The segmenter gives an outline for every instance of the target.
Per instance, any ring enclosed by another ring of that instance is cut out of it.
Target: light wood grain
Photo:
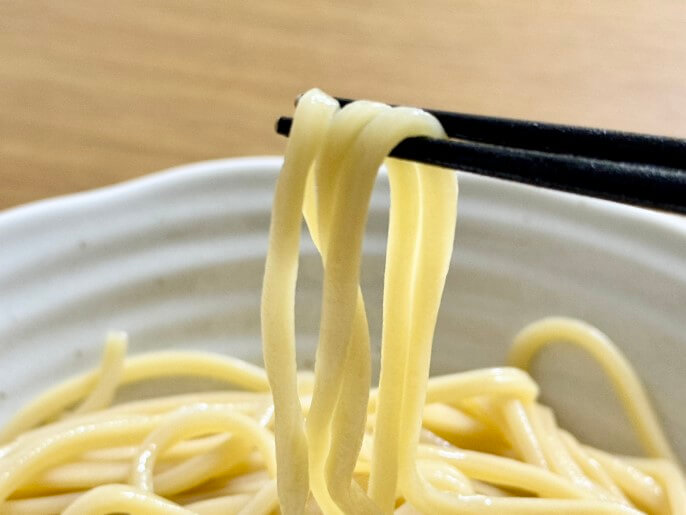
[[[686,136],[686,4],[683,0],[525,1],[473,0],[328,2],[315,0],[206,1],[0,0],[0,208],[54,195],[78,191],[112,183],[185,162],[227,156],[281,153],[284,142],[272,132],[276,116],[290,112],[295,94],[315,85],[335,94],[474,112]]]

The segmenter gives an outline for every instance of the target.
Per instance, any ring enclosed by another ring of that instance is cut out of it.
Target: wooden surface
[[[628,0],[510,1],[494,0],[380,1],[262,0],[256,1],[0,0],[0,209],[41,198],[105,185],[185,162],[219,157],[281,153],[284,141],[272,132],[276,116],[291,112],[294,95],[314,85],[334,94],[464,111],[686,136],[686,4],[683,0],[637,1]]]

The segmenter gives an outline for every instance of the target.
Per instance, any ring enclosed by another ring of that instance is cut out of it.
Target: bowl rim
[[[24,222],[34,218],[44,216],[56,210],[73,210],[86,209],[99,202],[133,194],[144,194],[159,187],[182,184],[186,182],[195,182],[208,178],[221,171],[228,172],[246,172],[252,169],[277,168],[282,164],[283,156],[275,155],[260,155],[256,156],[232,157],[201,161],[178,165],[102,187],[37,200],[0,210],[0,228]],[[581,196],[570,193],[546,189],[458,171],[461,184],[475,184],[514,192],[518,190],[520,195],[535,196],[540,200],[547,198],[568,207],[581,201],[584,209],[593,211],[600,215],[650,225],[662,231],[673,232],[676,237],[686,238],[686,217],[680,215],[631,206],[619,203]]]

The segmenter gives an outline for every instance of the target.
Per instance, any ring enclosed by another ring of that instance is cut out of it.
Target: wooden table
[[[276,116],[291,112],[294,95],[314,85],[334,94],[473,112],[686,136],[686,3],[682,0],[570,0],[506,1],[502,0],[366,1],[333,2],[318,0],[155,0],[0,0],[0,209],[50,196],[106,185],[177,164],[217,157],[281,153],[284,141],[272,131]]]

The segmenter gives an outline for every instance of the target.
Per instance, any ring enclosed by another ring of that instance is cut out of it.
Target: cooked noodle
[[[262,298],[262,327],[265,370],[232,358],[201,352],[159,352],[125,359],[127,337],[119,332],[109,335],[101,366],[52,388],[27,405],[0,431],[0,511],[5,514],[192,514],[411,513],[585,514],[686,513],[684,477],[638,377],[614,344],[596,329],[578,320],[551,317],[527,326],[515,338],[507,366],[428,378],[434,328],[452,252],[457,208],[457,181],[453,171],[385,158],[397,143],[410,136],[446,137],[438,121],[423,111],[358,101],[345,107],[316,89],[300,97],[275,194]],[[607,374],[635,430],[647,457],[618,456],[585,445],[559,427],[552,411],[538,402],[539,388],[526,371],[538,351],[550,342],[568,342],[586,350]],[[379,387],[371,389],[370,341],[359,277],[363,238],[369,202],[377,171],[384,160],[389,173],[391,205],[384,285],[381,369]],[[296,371],[294,307],[302,217],[321,256],[324,275],[320,332],[314,374]],[[118,386],[157,378],[190,376],[221,381],[236,389],[170,396],[111,405]]]

